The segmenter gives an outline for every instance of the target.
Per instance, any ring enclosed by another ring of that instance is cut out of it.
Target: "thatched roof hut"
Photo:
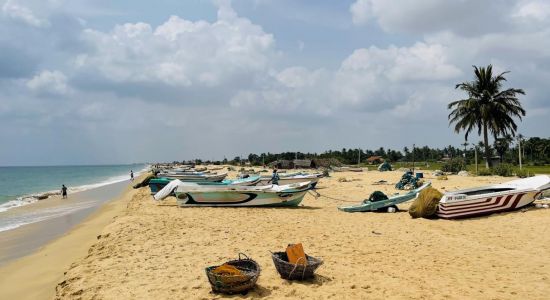
[[[367,157],[367,162],[370,164],[379,164],[385,161],[384,160],[381,156],[372,156],[368,158]]]

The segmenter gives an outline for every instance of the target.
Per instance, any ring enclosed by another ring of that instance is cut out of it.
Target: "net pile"
[[[443,194],[436,189],[429,187],[422,190],[419,194],[415,201],[411,205],[408,211],[412,218],[431,218],[436,214],[438,207],[439,202]]]

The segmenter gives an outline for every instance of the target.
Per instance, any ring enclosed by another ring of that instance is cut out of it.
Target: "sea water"
[[[0,232],[16,228],[23,225],[37,222],[73,212],[93,205],[93,203],[68,203],[62,207],[48,208],[48,210],[35,210],[27,211],[23,214],[17,214],[9,213],[12,209],[42,201],[48,201],[48,199],[38,200],[38,196],[50,193],[58,193],[63,183],[67,187],[69,194],[128,180],[129,180],[131,169],[136,176],[147,169],[147,164],[133,164],[129,165],[72,166],[9,167],[0,167]]]

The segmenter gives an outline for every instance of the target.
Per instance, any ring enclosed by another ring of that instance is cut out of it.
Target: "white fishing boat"
[[[174,192],[178,204],[183,207],[194,206],[229,206],[233,207],[250,206],[297,206],[303,199],[308,190],[312,189],[312,182],[304,182],[285,185],[245,186],[237,186],[201,185],[193,183],[179,182],[176,181],[169,184],[154,196],[155,200],[161,200],[170,195]]]
[[[500,184],[461,190],[445,193],[439,203],[437,214],[438,217],[447,219],[460,218],[465,218],[484,215],[501,212],[509,211],[523,207],[530,204],[541,195],[543,191],[550,189],[550,176],[545,175],[516,180]]]
[[[228,173],[215,174],[193,173],[171,172],[161,173],[157,174],[157,177],[161,177],[173,179],[178,179],[182,181],[193,182],[200,182],[205,181],[216,182],[220,182],[226,178]]]
[[[298,174],[290,176],[280,176],[278,183],[280,185],[285,185],[294,183],[305,182],[307,181],[312,182],[313,187],[315,187],[319,180],[319,179],[324,175],[316,173],[318,174]],[[271,184],[271,176],[262,176],[259,183],[256,185],[267,185]]]

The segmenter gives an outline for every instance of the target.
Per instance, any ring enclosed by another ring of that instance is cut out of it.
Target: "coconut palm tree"
[[[480,67],[474,66],[475,77],[473,81],[460,83],[454,87],[467,93],[468,98],[460,100],[454,101],[448,104],[448,109],[453,109],[448,117],[450,124],[455,123],[454,131],[458,133],[464,129],[466,139],[471,131],[477,128],[479,136],[483,133],[483,140],[485,149],[486,167],[490,168],[490,146],[488,140],[489,131],[494,137],[503,136],[510,133],[514,137],[517,127],[514,118],[516,117],[521,120],[525,113],[517,96],[519,94],[525,95],[525,92],[521,89],[510,88],[502,91],[502,84],[507,79],[503,76],[508,73],[507,71],[493,77],[491,64],[486,67]]]

